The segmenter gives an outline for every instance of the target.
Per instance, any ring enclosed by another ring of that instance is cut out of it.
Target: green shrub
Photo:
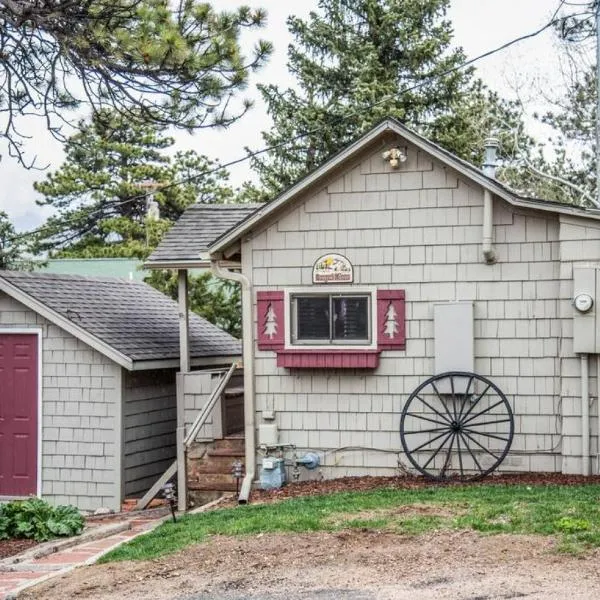
[[[53,507],[45,501],[38,498],[31,498],[23,501],[14,501],[0,505],[0,539],[27,538],[39,541],[45,541],[55,537],[77,535],[83,530],[84,520],[75,507],[71,506],[63,506]]]

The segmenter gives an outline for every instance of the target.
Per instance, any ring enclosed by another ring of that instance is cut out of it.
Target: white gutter
[[[244,400],[245,434],[245,453],[246,473],[242,483],[238,499],[239,504],[247,504],[255,474],[256,447],[255,440],[255,410],[254,377],[253,334],[252,293],[253,287],[251,281],[241,273],[231,271],[224,267],[219,260],[212,260],[211,265],[211,270],[218,278],[239,282],[242,287],[242,342],[243,346],[242,355],[244,374]]]
[[[482,229],[482,250],[483,258],[486,264],[494,264],[496,261],[496,254],[493,248],[493,200],[492,193],[489,188],[484,187]],[[487,138],[484,143],[485,149],[485,161],[483,165],[483,173],[490,178],[495,178],[497,162],[497,150],[499,146],[498,140],[494,138]]]
[[[600,390],[598,390],[597,397],[597,474],[600,474]],[[600,374],[600,353],[597,357],[597,374]],[[600,381],[600,377],[597,376],[597,381]]]
[[[590,476],[590,425],[589,402],[589,359],[588,354],[581,354],[581,406],[582,428],[582,475],[586,476]]]

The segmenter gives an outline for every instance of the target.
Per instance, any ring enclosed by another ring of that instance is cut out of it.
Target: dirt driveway
[[[439,532],[413,537],[373,531],[352,531],[333,533],[262,535],[245,538],[212,538],[209,542],[161,559],[145,562],[116,563],[78,569],[69,575],[35,588],[21,597],[42,600],[63,600],[67,598],[102,600],[172,599],[183,600],[319,600],[426,599],[483,600],[518,598],[554,600],[600,599],[600,552],[596,551],[579,558],[556,554],[552,538],[527,536],[482,536],[474,532]]]

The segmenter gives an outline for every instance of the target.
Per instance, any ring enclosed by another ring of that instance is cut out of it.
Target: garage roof
[[[177,303],[147,284],[124,279],[20,272],[0,271],[0,290],[6,293],[123,366],[131,370],[177,366],[179,358],[179,320]],[[195,314],[189,313],[190,356],[196,364],[210,364],[223,358],[222,363],[242,354],[239,341],[221,329]]]

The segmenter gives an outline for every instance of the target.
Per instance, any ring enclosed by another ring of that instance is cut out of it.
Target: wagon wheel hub
[[[454,432],[458,432],[462,430],[462,425],[461,423],[456,421],[452,421],[450,425],[451,430]]]

